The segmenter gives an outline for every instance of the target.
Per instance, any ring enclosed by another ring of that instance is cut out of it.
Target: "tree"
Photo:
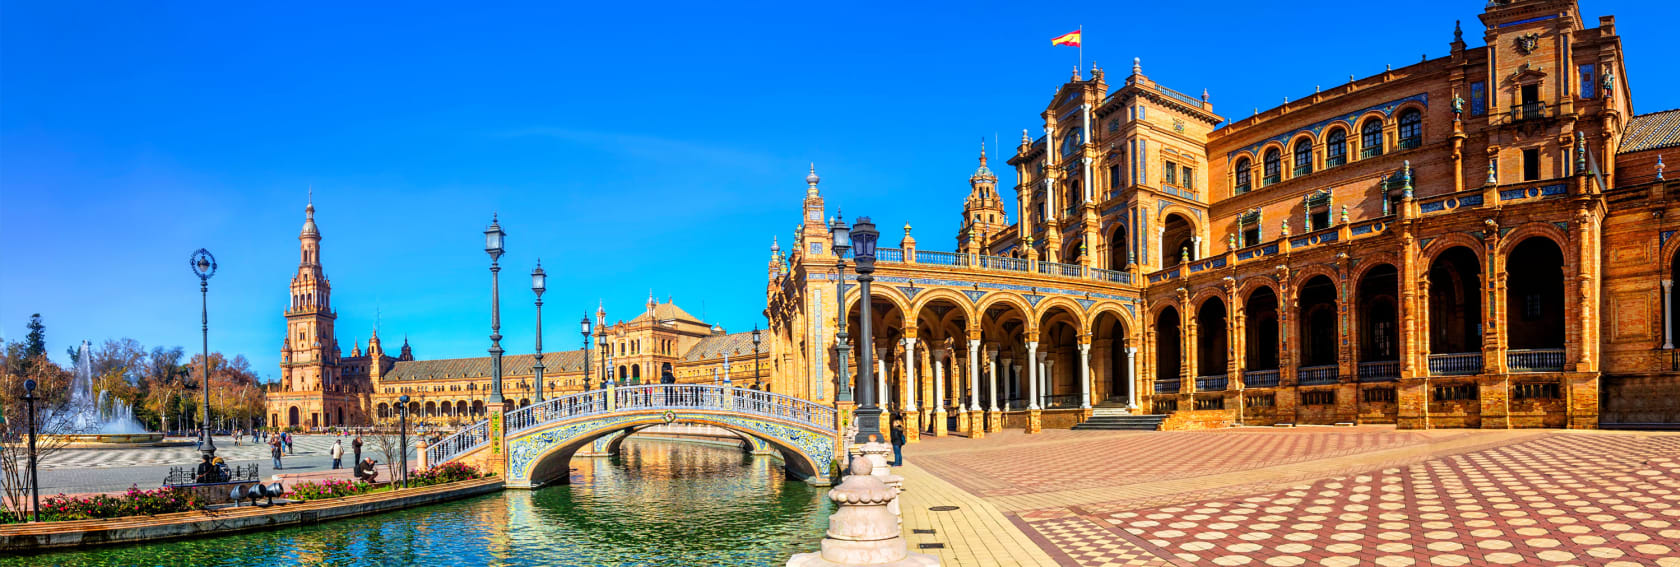
[[[5,350],[5,360],[0,365],[5,371],[0,376],[0,413],[10,417],[0,423],[0,514],[7,516],[6,520],[22,521],[31,486],[28,471],[29,450],[28,438],[31,425],[27,405],[23,398],[25,380],[34,379],[37,384],[33,427],[37,435],[35,454],[37,460],[44,459],[62,448],[68,443],[62,435],[79,433],[67,412],[50,412],[43,409],[61,407],[68,402],[71,374],[51,361],[43,351],[23,366],[29,368],[27,373],[12,372],[18,365],[12,357],[28,350],[26,345],[11,343]]]
[[[40,313],[34,313],[27,326],[29,330],[24,343],[24,356],[29,359],[33,359],[46,353],[44,326]]]

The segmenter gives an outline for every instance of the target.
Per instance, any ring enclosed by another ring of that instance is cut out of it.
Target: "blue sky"
[[[1247,2],[1121,4],[1088,18],[1010,3],[677,3],[539,3],[521,6],[183,3],[0,3],[0,239],[0,337],[20,339],[29,313],[43,313],[55,357],[74,341],[121,337],[198,349],[197,286],[186,259],[199,246],[216,253],[221,270],[211,282],[211,349],[247,355],[266,379],[276,377],[287,294],[308,187],[313,189],[343,348],[365,341],[377,318],[388,345],[408,336],[421,359],[483,355],[488,342],[488,271],[480,232],[496,210],[509,233],[503,285],[504,346],[528,353],[533,337],[528,275],[539,256],[551,277],[545,304],[547,350],[577,348],[576,319],[605,300],[611,320],[638,314],[649,290],[736,332],[760,323],[770,237],[789,241],[795,229],[807,163],[816,162],[828,202],[892,228],[911,221],[923,249],[950,249],[980,139],[999,135],[1012,148],[1024,127],[1039,135],[1039,112],[1075,64],[1078,51],[1048,41],[1084,24],[1086,62],[1102,63],[1116,83],[1138,56],[1150,78],[1186,93],[1210,90],[1216,113],[1239,117],[1347,80],[1447,53],[1454,19],[1462,19],[1470,45],[1481,45],[1480,0],[1403,4],[1303,1],[1263,7]],[[1583,18],[1617,15],[1637,112],[1680,107],[1669,29],[1680,10],[1668,2],[1582,1]],[[1013,186],[1013,172],[1003,165],[1000,186]]]

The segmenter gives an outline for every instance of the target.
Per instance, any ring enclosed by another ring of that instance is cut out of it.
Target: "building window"
[[[1111,165],[1108,169],[1108,185],[1112,191],[1119,188],[1121,179],[1120,178],[1119,165]]]
[[[1392,388],[1377,388],[1375,389],[1368,389],[1363,391],[1363,401],[1366,403],[1392,403],[1396,401],[1396,391]]]
[[[1540,179],[1540,157],[1538,149],[1525,149],[1523,152],[1523,181],[1532,181]]]
[[[1311,140],[1307,138],[1298,139],[1295,144],[1293,152],[1293,168],[1292,177],[1303,176],[1312,173],[1312,147]]]
[[[1591,99],[1596,97],[1595,64],[1584,64],[1579,66],[1580,89],[1579,90],[1581,99]]]
[[[1169,185],[1178,185],[1177,176],[1178,168],[1177,164],[1171,161],[1166,161],[1163,170],[1163,183]]]
[[[1330,133],[1327,139],[1325,151],[1326,153],[1326,167],[1329,168],[1346,164],[1346,131],[1341,128],[1335,128]]]
[[[1265,153],[1263,159],[1263,186],[1268,186],[1277,183],[1281,181],[1281,162],[1280,153],[1276,148],[1272,148]]]
[[[1142,105],[1138,105],[1136,112],[1136,119],[1141,121],[1146,119],[1146,107]]]
[[[1234,194],[1241,194],[1250,191],[1252,187],[1251,182],[1251,163],[1246,157],[1238,160],[1235,166],[1235,179]]]
[[[1420,146],[1422,138],[1421,125],[1421,112],[1416,109],[1409,109],[1401,114],[1399,121],[1399,149],[1412,149]]]
[[[1478,392],[1476,386],[1472,384],[1456,384],[1452,385],[1443,385],[1435,386],[1432,393],[1432,397],[1434,401],[1449,401],[1472,400],[1477,399]]]
[[[1472,116],[1480,116],[1485,114],[1487,110],[1486,105],[1486,91],[1484,82],[1476,82],[1471,85],[1471,92],[1470,103]]]
[[[1521,383],[1514,386],[1513,398],[1518,400],[1531,399],[1557,399],[1561,397],[1561,390],[1559,384],[1555,382],[1547,383]]]
[[[1187,189],[1195,190],[1194,174],[1194,170],[1191,166],[1187,165],[1182,167],[1182,186]]]
[[[1332,390],[1315,390],[1302,393],[1302,403],[1305,405],[1316,406],[1335,405],[1335,392]]]
[[[1365,159],[1383,155],[1382,126],[1380,120],[1374,117],[1365,121],[1361,128],[1361,159]]]
[[[1239,215],[1237,220],[1240,237],[1240,247],[1245,248],[1258,245],[1261,240],[1261,222],[1259,209],[1254,209]]]

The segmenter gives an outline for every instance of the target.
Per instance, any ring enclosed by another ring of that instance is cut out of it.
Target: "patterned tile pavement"
[[[993,502],[1010,501],[1015,493],[1037,491],[1034,502],[1055,504],[1003,512],[1032,540],[1063,565],[1314,565],[1333,566],[1650,565],[1680,567],[1680,434],[1555,431],[1513,432],[1446,431],[1398,432],[1390,428],[1362,427],[1353,429],[1248,430],[1193,433],[1129,433],[1075,440],[1064,432],[1041,439],[939,440],[923,444],[927,454],[912,457],[918,465]],[[1110,500],[1090,501],[1090,483],[1118,487]],[[1152,483],[1163,488],[1133,495],[1124,487]]]

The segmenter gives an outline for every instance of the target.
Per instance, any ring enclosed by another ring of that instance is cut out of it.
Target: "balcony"
[[[1233,190],[1235,194],[1241,194],[1246,193],[1252,190],[1252,186],[1251,183],[1240,183],[1235,186],[1234,190]]]
[[[916,256],[916,263],[924,264],[965,267],[969,265],[970,255],[947,252],[923,251],[917,251]]]
[[[1383,155],[1383,148],[1379,145],[1378,145],[1361,148],[1360,159],[1367,159],[1377,157]]]
[[[1565,362],[1565,350],[1561,349],[1512,349],[1507,351],[1507,363],[1508,371],[1513,373],[1528,372],[1559,372],[1564,370]]]
[[[1154,390],[1156,394],[1177,394],[1180,390],[1180,383],[1178,379],[1172,380],[1157,380],[1154,385]]]
[[[1281,182],[1281,174],[1277,173],[1265,175],[1263,178],[1263,186],[1269,186]]]
[[[1510,117],[1512,122],[1520,122],[1530,120],[1542,119],[1547,117],[1547,108],[1544,102],[1531,102],[1518,105],[1510,109]]]
[[[1227,389],[1228,383],[1228,379],[1226,375],[1201,376],[1196,378],[1195,383],[1197,391],[1222,391]]]
[[[1456,376],[1481,374],[1483,367],[1483,355],[1479,352],[1465,353],[1433,354],[1429,355],[1429,371],[1431,376]]]
[[[1040,261],[1038,264],[1038,271],[1044,274],[1078,278],[1083,276],[1083,267],[1079,265]]]
[[[1326,158],[1326,168],[1338,167],[1346,164],[1346,154],[1340,155],[1333,155]]]
[[[1091,274],[1095,279],[1117,283],[1128,284],[1132,284],[1132,278],[1129,272],[1096,268],[1090,269]]]
[[[1301,385],[1320,385],[1333,384],[1337,383],[1339,376],[1339,371],[1337,365],[1322,365],[1318,366],[1312,366],[1302,367],[1298,369],[1298,376]]]
[[[1378,382],[1398,380],[1400,375],[1400,362],[1396,361],[1382,361],[1362,362],[1358,363],[1358,377],[1361,382]]]
[[[978,267],[992,269],[1022,272],[1029,272],[1028,261],[1024,259],[1010,258],[985,255],[981,255],[976,258]]]
[[[1275,387],[1279,385],[1279,369],[1252,370],[1246,370],[1243,374],[1243,378],[1245,387],[1257,388],[1268,387]]]
[[[1403,150],[1413,149],[1421,146],[1421,137],[1409,137],[1400,139],[1398,145],[1398,149]]]
[[[1304,164],[1302,165],[1298,165],[1293,168],[1292,177],[1298,177],[1308,175],[1312,173],[1312,168],[1310,164]]]
[[[888,248],[877,248],[877,261],[882,262],[904,262],[904,253],[902,249]]]

